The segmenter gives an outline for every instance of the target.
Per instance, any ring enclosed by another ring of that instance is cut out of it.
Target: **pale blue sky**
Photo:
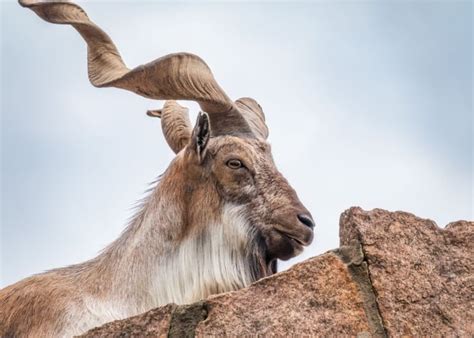
[[[275,160],[317,222],[315,243],[302,255],[282,267],[338,246],[338,221],[340,213],[354,204],[369,209],[377,207],[393,210],[404,210],[435,221],[441,226],[458,219],[473,219],[472,6],[471,2],[402,1],[344,2],[327,1],[312,3],[168,3],[80,2],[92,19],[111,35],[129,66],[135,66],[171,52],[186,51],[195,53],[204,58],[223,87],[232,98],[251,96],[258,100],[266,112]],[[71,27],[48,24],[14,2],[1,2],[1,255],[0,286],[5,286],[31,274],[89,259],[120,234],[131,214],[133,203],[142,197],[147,185],[166,168],[173,156],[160,133],[159,121],[144,116],[147,109],[159,108],[161,104],[118,89],[96,89],[87,80],[85,43]],[[198,106],[187,103],[196,114]]]

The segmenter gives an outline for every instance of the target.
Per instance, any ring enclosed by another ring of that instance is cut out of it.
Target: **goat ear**
[[[201,163],[204,158],[207,144],[209,140],[211,133],[211,129],[209,115],[204,112],[200,112],[198,115],[196,124],[193,130],[192,139],[192,145],[197,154],[198,160]]]

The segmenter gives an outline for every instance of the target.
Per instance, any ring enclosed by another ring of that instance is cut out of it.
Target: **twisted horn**
[[[115,87],[131,91],[145,97],[153,99],[190,100],[197,101],[201,108],[209,114],[213,128],[213,135],[234,134],[253,136],[252,132],[248,124],[234,104],[216,82],[211,71],[205,62],[198,56],[187,53],[169,54],[144,65],[139,66],[131,70],[126,67],[114,43],[106,33],[89,19],[85,11],[79,6],[73,3],[57,1],[53,2],[40,2],[36,0],[19,0],[20,5],[30,9],[47,22],[59,24],[70,24],[79,32],[88,45],[88,71],[90,82],[97,87]]]
[[[268,128],[265,122],[265,116],[263,111],[260,105],[255,100],[251,98],[246,97],[238,99],[235,103],[239,109],[240,112],[247,122],[254,135],[258,138],[267,139],[269,134]]]
[[[149,116],[161,118],[161,125],[164,136],[168,144],[175,153],[177,153],[183,149],[189,142],[192,134],[192,129],[188,113],[188,108],[183,107],[173,100],[165,101],[164,107],[160,110],[155,110],[146,112]]]

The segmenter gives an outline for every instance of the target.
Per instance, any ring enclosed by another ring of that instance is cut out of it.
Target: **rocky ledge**
[[[214,296],[194,304],[183,306],[171,304],[128,319],[112,322],[89,331],[83,336],[132,337],[151,336],[155,337],[216,336],[228,335],[237,336],[265,335],[288,336],[332,336],[337,335],[372,336],[474,336],[474,222],[460,221],[451,223],[441,230],[433,221],[419,218],[406,212],[390,212],[379,209],[367,211],[354,207],[343,213],[340,219],[340,248],[295,265],[291,269],[260,280],[244,289]]]

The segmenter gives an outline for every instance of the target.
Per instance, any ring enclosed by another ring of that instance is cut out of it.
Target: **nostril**
[[[313,220],[310,216],[303,214],[302,214],[297,215],[297,216],[300,222],[304,224],[310,228],[313,229],[315,225]]]

